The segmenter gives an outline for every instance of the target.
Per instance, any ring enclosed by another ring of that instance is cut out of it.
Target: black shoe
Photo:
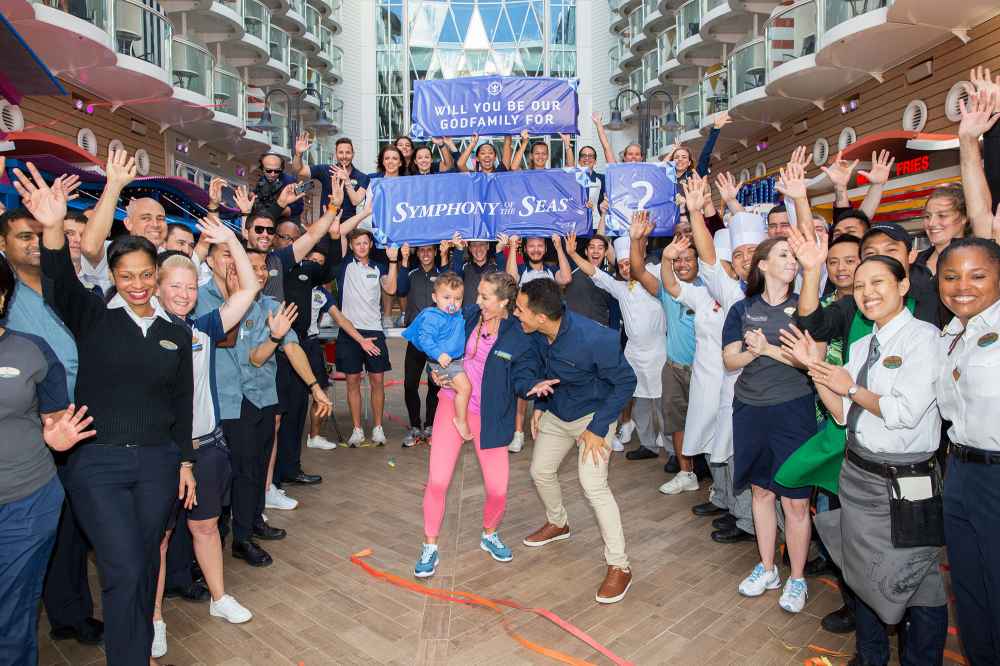
[[[654,452],[643,446],[639,446],[639,447],[626,453],[626,458],[629,460],[642,460],[658,458],[658,453]]]
[[[274,562],[269,554],[252,540],[248,540],[242,542],[234,541],[232,549],[232,554],[234,558],[245,560],[250,566],[257,567],[262,567],[271,565]]]
[[[704,517],[726,513],[728,510],[720,508],[711,502],[704,502],[706,503],[699,504],[692,507],[692,513],[697,516]]]
[[[739,528],[734,525],[733,527],[716,531],[711,534],[711,538],[715,541],[719,543],[729,544],[755,540],[755,536]]]
[[[73,639],[81,644],[94,646],[99,645],[103,642],[104,624],[103,622],[94,618],[86,618],[79,626],[52,627],[49,635],[52,640],[62,640]]]
[[[679,462],[676,456],[671,455],[668,461],[664,466],[664,472],[670,474],[675,474],[680,471],[680,467]]]
[[[809,577],[816,577],[824,575],[835,575],[835,570],[832,564],[826,558],[819,556],[807,562],[804,568],[804,576]]]
[[[286,484],[309,485],[315,485],[322,482],[322,476],[318,475],[307,474],[301,471],[296,476],[289,478],[282,479],[282,483]]]
[[[712,521],[712,527],[717,530],[727,530],[736,526],[737,520],[735,516],[727,513],[726,515],[717,518]]]
[[[837,634],[846,634],[855,631],[855,616],[853,611],[846,606],[844,606],[839,609],[828,614],[822,619],[821,624],[822,628],[829,632]]]
[[[182,598],[189,601],[196,602],[200,602],[209,601],[211,594],[205,585],[199,582],[194,582],[186,587],[178,587],[165,589],[164,594],[165,598]]]
[[[265,523],[253,526],[253,536],[261,540],[272,541],[284,539],[287,535],[286,530],[273,527]]]

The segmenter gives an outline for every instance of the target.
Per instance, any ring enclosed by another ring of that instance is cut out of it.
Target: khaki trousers
[[[607,564],[625,569],[629,567],[625,549],[625,540],[618,506],[607,482],[608,463],[605,459],[595,465],[592,459],[583,457],[583,448],[577,445],[577,440],[586,429],[594,414],[590,414],[570,422],[563,421],[548,411],[541,416],[538,428],[538,436],[534,443],[530,472],[538,493],[545,507],[548,522],[559,527],[565,526],[569,519],[563,503],[558,476],[558,470],[563,460],[575,445],[578,449],[578,474],[580,483],[597,519],[605,545],[605,557]],[[605,436],[609,454],[614,431],[613,422]]]

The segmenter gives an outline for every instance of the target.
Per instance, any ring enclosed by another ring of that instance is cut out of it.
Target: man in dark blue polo
[[[295,146],[295,154],[292,164],[292,172],[302,181],[314,179],[321,183],[321,203],[323,207],[329,203],[334,177],[342,176],[344,183],[343,188],[344,194],[341,210],[341,219],[347,220],[354,216],[365,198],[370,178],[364,173],[355,168],[353,164],[354,150],[351,138],[341,137],[335,143],[336,164],[317,164],[310,167],[304,159],[304,154],[311,146],[308,137],[300,136]]]
[[[624,598],[632,582],[619,509],[607,483],[608,463],[616,418],[633,394],[637,383],[635,372],[625,359],[618,341],[618,332],[565,309],[559,286],[551,279],[542,278],[523,284],[517,297],[515,313],[526,333],[538,333],[537,341],[547,383],[555,388],[545,399],[536,400],[531,426],[534,442],[531,475],[547,514],[547,524],[523,540],[525,546],[534,547],[569,538],[570,531],[558,479],[558,467],[574,445],[578,445],[578,477],[595,514],[605,543],[605,557],[608,565],[607,574],[596,596],[598,603],[614,603]]]

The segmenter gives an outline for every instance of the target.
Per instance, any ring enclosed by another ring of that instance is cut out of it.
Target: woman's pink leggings
[[[425,534],[430,537],[438,536],[445,512],[446,497],[463,441],[453,423],[455,415],[454,398],[442,393],[435,413],[429,467],[429,473],[423,504]],[[474,436],[474,442],[484,481],[486,498],[483,513],[483,527],[491,531],[498,526],[505,509],[509,475],[508,448],[504,446],[484,450],[480,448],[481,419],[479,414],[470,411],[468,415],[468,425]]]

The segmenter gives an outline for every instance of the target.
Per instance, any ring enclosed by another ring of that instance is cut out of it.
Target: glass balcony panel
[[[306,5],[305,0],[290,0],[289,4],[290,6],[290,10],[294,12],[300,16],[305,17],[305,7]]]
[[[306,79],[306,56],[300,51],[290,47],[289,54],[289,70],[290,78],[300,82],[304,83]]]
[[[343,4],[342,0],[327,0],[331,8],[330,19],[339,24],[341,21],[341,13]]]
[[[212,97],[215,61],[208,50],[203,47],[180,38],[174,38],[172,45],[172,61],[174,85],[181,87],[206,97]]]
[[[608,54],[609,70],[609,76],[613,76],[618,73],[620,60],[619,48],[616,46],[610,49]]]
[[[290,47],[288,34],[281,29],[275,26],[271,26],[270,30],[269,53],[271,58],[283,64],[288,65],[289,61],[289,49]]]
[[[729,83],[732,94],[737,95],[764,86],[766,82],[765,53],[765,45],[763,40],[759,40],[735,51],[729,61]]]
[[[318,39],[319,39],[321,33],[320,29],[321,19],[318,10],[311,6],[307,6],[306,11],[307,27],[307,31]]]
[[[243,110],[245,97],[243,83],[238,76],[225,70],[217,68],[215,72],[214,99],[216,110],[238,118],[244,118]]]
[[[678,40],[681,42],[699,34],[700,28],[700,0],[690,0],[681,6],[677,14],[677,32],[680,36]]]
[[[865,0],[864,2],[837,0],[829,1],[825,3],[824,22],[824,31],[828,31],[845,22],[869,12],[885,8],[892,4],[891,0]]]
[[[645,84],[656,79],[658,75],[658,50],[654,49],[646,54],[643,58],[642,62],[643,78]]]
[[[330,45],[330,60],[332,64],[330,69],[330,73],[342,78],[343,76],[343,52],[341,48]]]
[[[658,0],[644,0],[643,7],[644,21],[653,14],[658,12]]]
[[[270,27],[269,12],[259,0],[245,0],[244,9],[244,24],[246,33],[251,35],[263,42],[267,42],[270,34]]]
[[[685,132],[700,129],[701,114],[700,107],[700,96],[699,91],[697,91],[684,95],[681,99],[679,121],[683,126]]]
[[[110,2],[103,0],[79,0],[68,4],[63,0],[33,0],[34,3],[41,4],[60,10],[90,23],[107,32],[111,25],[111,18],[110,13],[111,7]]]
[[[794,59],[814,54],[817,46],[817,9],[815,1],[798,5],[771,17],[766,30],[768,71]]]
[[[725,4],[726,0],[702,0],[702,14],[704,15],[722,5]]]
[[[115,11],[115,35],[118,52],[140,59],[169,71],[172,51],[172,25],[164,14],[135,0],[116,0]]]
[[[660,53],[660,67],[662,67],[670,60],[676,56],[676,26],[671,26],[658,37],[658,50]]]
[[[723,68],[711,73],[704,77],[701,84],[702,110],[703,117],[728,110],[729,104],[728,81],[728,71]]]
[[[269,106],[272,117],[272,122],[277,128],[269,132],[272,145],[288,148],[288,133],[287,129],[288,119],[287,107],[286,102],[282,99],[278,99],[279,96],[272,96]]]

